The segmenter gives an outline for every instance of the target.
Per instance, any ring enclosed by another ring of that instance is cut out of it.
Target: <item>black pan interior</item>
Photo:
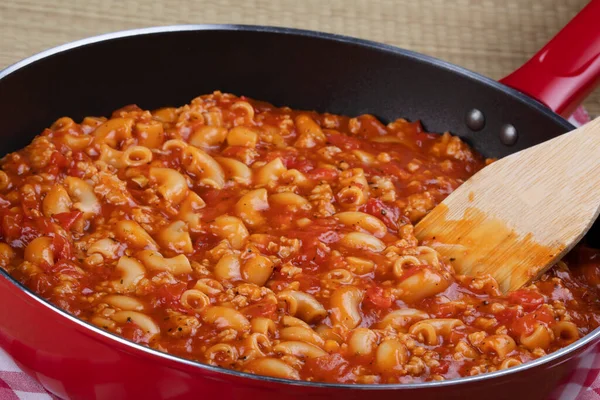
[[[79,119],[86,115],[108,115],[115,109],[134,102],[143,108],[182,105],[198,95],[220,90],[297,108],[350,115],[371,113],[386,121],[401,117],[423,121],[427,129],[434,132],[450,131],[461,136],[487,157],[501,157],[555,136],[572,128],[567,122],[547,111],[537,103],[493,81],[447,63],[389,46],[337,36],[285,29],[234,26],[199,26],[166,28],[137,32],[83,44],[59,51],[0,76],[0,115],[3,153],[22,147],[58,117],[67,115]],[[465,113],[476,107],[485,114],[486,124],[483,130],[474,133],[465,124]],[[517,128],[520,137],[513,147],[503,145],[499,138],[500,128],[508,122]]]

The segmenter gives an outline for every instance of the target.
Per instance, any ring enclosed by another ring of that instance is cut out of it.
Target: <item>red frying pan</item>
[[[437,59],[385,45],[336,35],[270,27],[197,25],[151,28],[105,35],[72,43],[38,54],[0,72],[0,113],[3,154],[23,146],[59,116],[107,115],[122,104],[138,103],[144,109],[181,104],[198,95],[218,89],[292,107],[350,115],[371,113],[387,121],[401,116],[423,121],[427,131],[456,133],[487,157],[501,157],[552,138],[573,128],[564,117],[597,85],[600,69],[600,0],[594,0],[562,31],[531,60],[499,83]],[[79,320],[43,300],[0,270],[0,344],[22,368],[40,380],[47,389],[61,397],[77,399],[122,399],[254,398],[269,399],[332,398],[355,399],[373,396],[382,399],[542,399],[569,372],[582,354],[600,342],[600,328],[561,350],[516,368],[456,380],[399,385],[351,385],[293,381],[252,375],[188,361],[132,343]],[[593,244],[600,236],[594,229],[587,238]]]

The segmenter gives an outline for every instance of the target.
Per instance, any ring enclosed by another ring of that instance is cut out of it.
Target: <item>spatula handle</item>
[[[600,81],[600,0],[592,0],[586,7],[557,34],[554,38],[527,62],[513,73],[504,78],[501,82],[522,92],[536,99],[563,116],[569,116],[585,97],[593,91]]]

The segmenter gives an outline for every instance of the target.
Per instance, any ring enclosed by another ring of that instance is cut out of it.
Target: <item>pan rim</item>
[[[490,78],[460,66],[451,63],[438,58],[384,43],[337,34],[302,29],[273,26],[234,24],[181,24],[175,25],[158,26],[117,31],[93,36],[66,43],[44,50],[8,66],[0,71],[0,81],[20,69],[54,55],[81,47],[107,41],[145,35],[194,31],[239,31],[277,33],[279,34],[301,36],[353,44],[408,57],[464,76],[484,84],[509,95],[532,107],[568,130],[576,128],[564,118],[557,114],[535,99],[519,91]]]
[[[300,36],[352,44],[411,58],[466,77],[498,90],[524,103],[552,120],[567,131],[574,129],[573,125],[536,100],[520,92],[490,78],[451,63],[413,51],[386,44],[348,36],[300,29],[269,26],[224,24],[191,24],[152,27],[113,32],[74,41],[45,50],[15,63],[0,71],[0,81],[21,69],[60,53],[86,46],[114,40],[146,35],[195,31],[234,31],[261,32]],[[117,342],[135,351],[140,351],[146,355],[175,362],[172,368],[185,366],[259,382],[270,382],[287,385],[320,388],[364,390],[410,390],[449,387],[505,377],[527,370],[542,366],[553,361],[558,361],[574,352],[600,340],[600,327],[568,346],[532,361],[508,369],[467,377],[463,377],[441,381],[394,384],[346,384],[300,381],[256,375],[201,363],[152,349],[125,339],[115,334],[103,330],[70,314],[39,296],[16,280],[0,267],[0,274],[27,296],[51,311],[76,324],[88,334],[95,333],[103,339]],[[92,336],[93,340],[101,340]]]

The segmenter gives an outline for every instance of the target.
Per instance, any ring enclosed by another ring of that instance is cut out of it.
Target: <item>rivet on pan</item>
[[[474,108],[467,112],[465,119],[466,124],[471,130],[475,131],[479,131],[484,128],[485,124],[485,117],[483,113],[479,110]]]
[[[516,129],[513,125],[509,124],[506,124],[501,127],[500,134],[500,139],[503,144],[509,146],[511,146],[515,144],[518,138],[518,133]]]

